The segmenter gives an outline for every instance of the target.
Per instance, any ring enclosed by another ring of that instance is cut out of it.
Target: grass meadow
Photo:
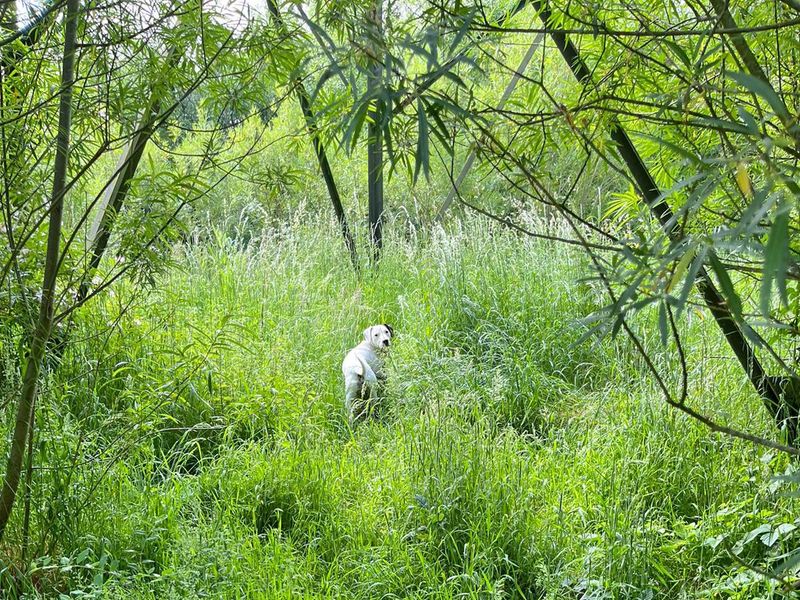
[[[795,546],[793,489],[778,477],[794,469],[784,456],[715,433],[667,406],[641,360],[625,337],[584,340],[585,318],[607,302],[579,249],[526,238],[476,220],[448,229],[389,237],[379,267],[354,276],[335,228],[298,222],[243,245],[219,235],[176,250],[173,263],[146,294],[121,284],[79,313],[73,344],[45,381],[37,425],[36,462],[58,467],[33,471],[30,539],[23,539],[21,517],[6,534],[8,546],[27,549],[27,570],[14,572],[19,556],[3,564],[3,581],[21,597],[86,597],[130,600],[196,598],[553,598],[779,598],[790,594],[783,584],[758,572]],[[691,404],[724,423],[773,438],[771,423],[708,317],[691,310],[681,320],[689,364]],[[391,322],[397,335],[387,366],[389,384],[378,417],[350,431],[344,411],[340,361],[367,324]],[[645,315],[634,324],[669,385],[679,388],[675,349],[661,346],[655,315]]]

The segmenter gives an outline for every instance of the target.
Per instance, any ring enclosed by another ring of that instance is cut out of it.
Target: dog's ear
[[[388,323],[384,323],[383,326],[387,328],[391,337],[393,337],[394,333],[393,327],[389,324]]]
[[[363,335],[364,341],[369,342],[371,341],[371,335],[372,325],[364,330]]]

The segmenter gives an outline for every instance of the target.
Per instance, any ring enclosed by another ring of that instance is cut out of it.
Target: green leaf
[[[789,258],[789,233],[790,205],[783,201],[778,207],[773,223],[770,229],[768,241],[764,253],[764,263],[760,299],[760,307],[763,315],[768,316],[771,297],[774,282],[782,303],[787,304],[786,281],[786,269]]]
[[[760,539],[764,545],[771,547],[785,535],[795,530],[796,526],[791,523],[784,523],[777,526],[768,533],[763,534]]]
[[[433,120],[429,123],[430,127],[430,130],[440,142],[442,148],[446,151],[448,155],[453,156],[454,150],[453,143],[449,138],[449,133],[447,127],[436,110],[429,110],[428,116]]]
[[[790,553],[786,559],[775,568],[772,572],[773,575],[777,576],[787,572],[788,571],[794,571],[800,563],[800,549],[796,549]]]
[[[727,271],[714,252],[709,252],[709,261],[711,266],[719,281],[722,293],[732,313],[737,320],[740,320],[742,316],[742,305],[741,300],[736,291]]]
[[[742,545],[746,545],[758,537],[762,536],[762,535],[771,531],[771,525],[767,524],[762,524],[749,532],[744,536],[740,542]]]
[[[637,137],[650,140],[655,142],[662,146],[671,150],[677,154],[687,159],[693,164],[697,164],[701,162],[701,158],[690,150],[682,146],[669,141],[663,138],[651,135],[650,134],[636,133]]]
[[[742,122],[750,131],[752,135],[760,135],[758,124],[753,116],[749,112],[744,106],[737,106],[737,111]]]
[[[640,198],[633,185],[629,185],[628,189],[624,192],[616,193],[611,194],[611,199],[607,201],[606,208],[603,214],[603,219],[609,219],[617,226],[622,226],[638,214],[638,210],[640,205]]]
[[[727,71],[726,76],[732,79],[751,92],[767,101],[777,116],[783,121],[789,121],[791,118],[784,103],[776,93],[770,84],[754,76],[741,72],[735,72]]]
[[[347,129],[342,140],[342,146],[351,150],[354,149],[359,137],[360,132],[362,128],[368,112],[370,101],[363,101],[354,112]]]
[[[459,116],[465,119],[475,119],[476,115],[466,110],[442,97],[429,98],[429,100],[432,104],[440,107],[454,115]]]
[[[698,273],[705,261],[708,251],[708,247],[702,246],[697,249],[696,254],[692,262],[678,298],[676,316],[680,316],[686,305],[689,294],[695,282]]]
[[[658,317],[659,315],[658,322],[662,345],[666,346],[669,339],[669,333],[667,313],[666,303],[663,302],[659,304]]]
[[[428,124],[426,116],[424,104],[420,98],[417,102],[418,124],[418,134],[417,147],[415,159],[415,167],[413,180],[416,185],[420,170],[425,174],[426,180],[429,180],[429,141]]]
[[[662,42],[665,46],[669,48],[673,54],[675,56],[682,62],[687,69],[691,71],[692,67],[692,63],[688,56],[679,44],[673,41],[664,39]]]
[[[463,38],[469,30],[477,9],[472,9],[463,21],[461,26],[454,37],[450,45],[450,53],[455,52]]]
[[[763,188],[756,189],[749,204],[739,218],[739,222],[736,228],[737,234],[745,236],[753,235],[756,230],[761,228],[760,224],[774,204],[775,195],[770,193],[771,189],[768,186]]]
[[[611,332],[611,337],[614,338],[616,337],[620,329],[623,324],[623,314],[616,314],[615,319]]]
[[[677,283],[681,281],[691,261],[695,254],[695,249],[691,246],[683,255],[676,266],[674,273],[666,288],[667,293],[670,293],[672,289],[674,289]]]
[[[694,125],[706,127],[716,130],[725,131],[749,135],[750,131],[748,128],[736,122],[716,118],[706,117],[702,117],[690,122]]]
[[[452,69],[446,69],[442,74],[443,77],[451,81],[459,87],[465,89],[469,89],[466,83],[455,73],[454,73]]]
[[[334,76],[341,74],[341,70],[337,65],[333,65],[325,69],[317,82],[309,100],[312,105],[315,102],[325,83]]]

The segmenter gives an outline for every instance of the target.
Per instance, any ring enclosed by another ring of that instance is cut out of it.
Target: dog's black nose
[[[384,346],[388,347],[390,344],[389,340],[383,340],[383,346]]]

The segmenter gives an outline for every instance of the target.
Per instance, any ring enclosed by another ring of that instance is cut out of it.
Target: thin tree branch
[[[48,232],[44,277],[39,317],[32,339],[17,410],[17,415],[2,490],[0,494],[0,541],[8,524],[16,497],[25,451],[25,446],[33,419],[33,408],[36,398],[39,374],[53,323],[55,293],[63,208],[69,156],[72,109],[72,83],[74,79],[75,51],[78,24],[79,0],[67,0],[67,9],[61,83],[62,92],[59,111],[59,122],[52,199]]]

